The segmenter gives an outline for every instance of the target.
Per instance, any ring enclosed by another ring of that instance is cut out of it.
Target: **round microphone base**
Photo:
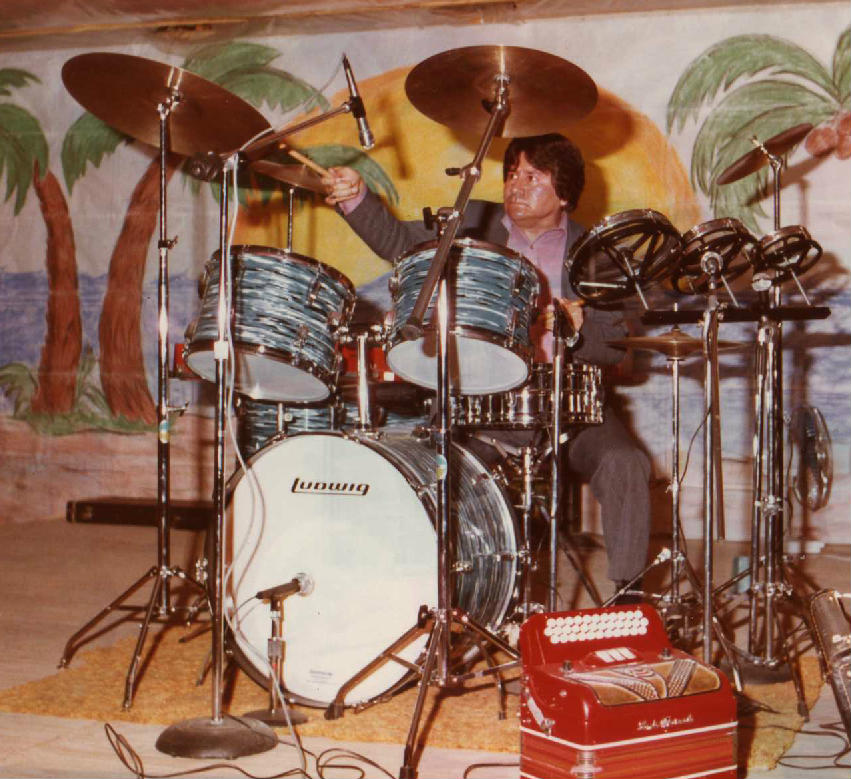
[[[253,719],[232,717],[228,716],[219,721],[208,718],[192,719],[177,723],[167,728],[158,738],[155,745],[158,750],[175,757],[232,759],[260,753],[273,749],[278,743],[277,736],[269,726]]]

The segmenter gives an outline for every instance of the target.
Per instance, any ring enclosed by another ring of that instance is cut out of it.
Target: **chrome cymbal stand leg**
[[[158,392],[157,415],[158,444],[157,449],[157,564],[148,571],[68,639],[59,663],[59,668],[66,667],[88,633],[108,615],[120,609],[134,614],[144,610],[144,616],[126,677],[123,704],[125,711],[132,706],[137,675],[149,627],[152,621],[168,623],[174,620],[175,608],[172,604],[170,582],[175,576],[195,587],[204,595],[205,587],[180,569],[171,567],[170,544],[170,414],[178,410],[169,405],[168,365],[169,353],[168,328],[168,253],[177,241],[167,237],[167,220],[168,118],[180,104],[180,93],[174,88],[168,98],[158,105],[159,123],[159,224],[158,247]],[[154,582],[147,606],[124,606],[126,600],[149,581]],[[190,620],[197,608],[188,610]],[[113,627],[125,620],[118,620],[108,627]]]

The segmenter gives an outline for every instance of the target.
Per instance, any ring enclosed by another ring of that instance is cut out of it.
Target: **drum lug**
[[[322,281],[321,274],[318,270],[311,284],[307,296],[306,301],[309,305],[313,305],[317,298],[318,294],[322,287]]]
[[[472,572],[473,568],[473,564],[468,561],[461,561],[459,560],[453,564],[452,569],[454,573],[460,573],[460,574]]]
[[[517,309],[513,308],[512,307],[508,322],[508,338],[509,348],[513,348],[515,341],[515,334],[517,326],[517,322],[518,314]]]
[[[309,335],[309,331],[306,325],[302,324],[298,328],[296,337],[293,345],[295,354],[293,356],[293,364],[298,364],[300,361],[300,354],[307,342]]]
[[[512,294],[514,297],[518,296],[523,289],[523,279],[522,266],[519,266],[515,274],[513,281],[513,285]]]

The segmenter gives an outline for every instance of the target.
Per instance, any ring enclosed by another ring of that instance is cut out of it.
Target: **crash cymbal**
[[[725,185],[738,180],[759,170],[767,164],[769,160],[763,149],[758,147],[748,152],[725,169],[716,180],[717,185]],[[762,144],[769,153],[775,156],[784,154],[797,144],[813,129],[813,124],[805,123],[793,127],[774,136]]]
[[[512,137],[532,135],[558,130],[567,122],[582,118],[593,109],[597,101],[597,88],[588,74],[577,66],[556,56],[536,50],[511,46],[472,46],[450,50],[433,56],[417,65],[408,75],[405,85],[406,94],[416,108],[430,118],[453,129],[480,132],[484,130],[490,118],[486,105],[495,98],[494,88],[500,75],[504,74],[508,80],[509,110],[500,135]]]
[[[270,161],[261,160],[251,164],[252,170],[289,185],[325,195],[328,191],[323,184],[319,175],[304,165],[274,163]]]
[[[620,348],[633,348],[641,350],[660,352],[670,358],[683,358],[703,349],[703,340],[688,335],[675,327],[666,333],[656,336],[635,336],[607,341],[608,345]],[[727,341],[718,341],[718,350],[725,350],[743,348],[745,344]]]
[[[62,70],[63,83],[74,98],[87,110],[118,131],[155,147],[160,145],[160,120],[159,107],[173,95],[178,99],[169,116],[169,150],[184,155],[211,151],[218,154],[234,151],[262,131],[269,129],[269,123],[256,109],[222,87],[181,68],[134,56],[114,53],[89,53],[74,57],[66,62]]]

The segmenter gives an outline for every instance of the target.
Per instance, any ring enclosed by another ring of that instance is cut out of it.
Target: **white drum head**
[[[313,585],[312,593],[289,596],[284,602],[283,621],[284,648],[283,678],[288,691],[306,700],[329,704],[346,681],[416,623],[419,606],[437,602],[436,537],[430,518],[408,481],[390,461],[370,447],[334,433],[296,435],[261,450],[233,487],[229,510],[232,539],[228,542],[233,573],[226,583],[226,613],[237,645],[256,667],[266,669],[266,644],[271,632],[270,605],[253,597],[260,590],[282,584],[303,573]],[[378,695],[403,678],[407,670],[392,660],[365,679],[344,701],[349,706]],[[420,637],[399,654],[412,662],[421,654],[427,637]]]
[[[254,399],[285,402],[317,402],[326,399],[330,393],[329,388],[317,377],[308,372],[281,360],[272,358],[256,351],[242,350],[237,346],[235,358],[235,390]],[[212,349],[207,349],[189,353],[186,359],[187,364],[194,373],[209,381],[215,381],[216,363]]]
[[[507,391],[525,383],[528,373],[528,367],[522,358],[508,349],[486,340],[462,336],[450,336],[449,363],[452,391],[462,394],[485,394]],[[436,334],[430,330],[423,338],[407,341],[401,341],[392,347],[387,354],[387,362],[392,371],[404,379],[419,386],[433,389],[437,388]]]

